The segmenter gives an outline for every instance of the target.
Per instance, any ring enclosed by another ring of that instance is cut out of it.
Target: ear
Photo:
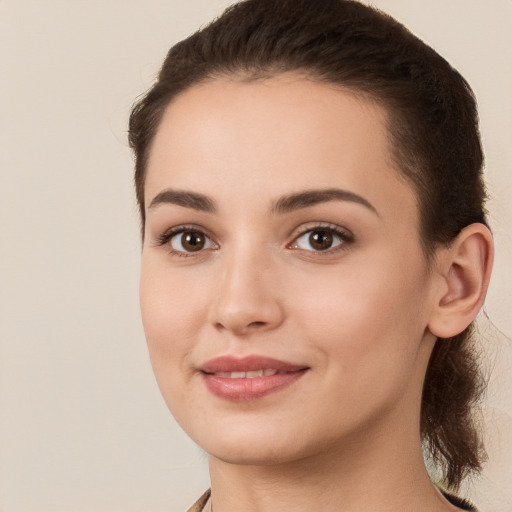
[[[493,240],[490,230],[484,224],[476,223],[465,227],[449,247],[441,249],[438,253],[435,266],[436,280],[439,285],[435,287],[433,307],[428,326],[429,330],[437,337],[448,338],[456,335],[463,331],[475,318],[483,304],[486,295],[491,273],[494,253]]]

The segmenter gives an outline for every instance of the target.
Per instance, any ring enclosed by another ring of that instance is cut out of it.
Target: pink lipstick
[[[308,367],[292,364],[271,358],[260,356],[250,356],[242,358],[237,358],[230,356],[222,356],[206,362],[200,369],[207,388],[217,397],[233,401],[248,401],[257,399],[284,388],[297,380],[306,373]]]

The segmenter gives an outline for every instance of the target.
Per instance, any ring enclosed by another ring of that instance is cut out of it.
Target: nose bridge
[[[215,292],[212,310],[212,320],[217,329],[225,329],[238,334],[243,334],[249,331],[274,328],[281,323],[283,316],[282,306],[279,300],[277,292],[277,270],[271,250],[263,245],[249,242],[238,241],[222,257],[222,271]]]

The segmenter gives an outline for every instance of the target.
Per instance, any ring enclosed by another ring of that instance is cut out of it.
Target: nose
[[[218,331],[228,331],[239,336],[243,336],[255,332],[267,331],[277,327],[284,321],[284,311],[279,297],[280,293],[277,271],[271,263],[271,257],[260,254],[234,254],[223,262],[223,269],[219,278],[211,308],[211,321]]]

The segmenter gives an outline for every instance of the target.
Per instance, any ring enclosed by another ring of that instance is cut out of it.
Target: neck
[[[213,512],[232,512],[240,510],[247,512],[267,512],[277,510],[299,512],[308,512],[315,510],[330,512],[368,512],[378,510],[382,512],[394,512],[398,510],[414,510],[418,512],[443,512],[458,510],[445,500],[431,482],[424,465],[418,429],[405,436],[402,425],[400,435],[392,436],[376,432],[357,432],[336,449],[331,446],[324,452],[287,463],[268,465],[241,465],[223,461],[210,456],[210,468]]]

